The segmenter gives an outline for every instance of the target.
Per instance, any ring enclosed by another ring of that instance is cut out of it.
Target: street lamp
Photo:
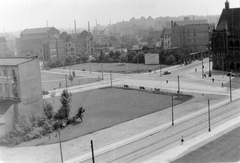
[[[207,46],[208,50],[209,60],[209,77],[211,77],[211,69],[210,65],[211,59],[211,44],[210,42]]]
[[[173,95],[171,95],[172,99],[172,125],[174,125],[174,119],[173,106]]]
[[[180,93],[180,78],[179,80],[180,76],[178,74],[178,93]]]
[[[211,131],[210,122],[210,102],[208,98],[208,115],[209,127],[209,133]]]
[[[58,129],[59,137],[60,150],[61,158],[61,162],[63,163],[63,159],[62,150],[61,142],[60,129]]]
[[[231,86],[231,74],[229,75],[230,81],[230,103],[232,101],[232,97]]]

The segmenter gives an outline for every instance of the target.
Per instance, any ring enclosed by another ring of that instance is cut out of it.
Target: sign
[[[159,63],[159,54],[157,53],[153,54],[147,53],[149,54],[145,54],[145,64],[152,65],[160,64]]]

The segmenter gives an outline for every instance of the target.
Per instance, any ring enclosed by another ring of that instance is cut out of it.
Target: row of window
[[[3,70],[3,73],[0,69],[0,76],[6,76],[7,77],[8,76],[7,69],[5,67]],[[12,74],[10,75],[15,76],[16,75],[15,71],[16,70],[12,69]]]

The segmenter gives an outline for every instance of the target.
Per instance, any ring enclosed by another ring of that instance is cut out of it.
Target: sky
[[[56,28],[64,28],[72,31],[74,27],[74,20],[76,20],[77,28],[83,28],[87,29],[87,24],[89,20],[91,27],[95,26],[97,18],[97,24],[105,25],[109,24],[111,19],[112,24],[123,20],[128,21],[131,17],[139,18],[143,15],[146,19],[149,15],[154,18],[162,16],[200,15],[220,15],[223,8],[224,8],[226,0],[0,0],[0,4],[1,8],[0,13],[0,33],[23,30],[27,28],[31,28],[46,27],[48,22],[48,27],[53,26]],[[228,0],[230,4],[230,8],[240,8],[240,0]]]

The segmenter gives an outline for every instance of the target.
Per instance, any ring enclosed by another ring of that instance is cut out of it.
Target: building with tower
[[[228,0],[226,0],[225,4],[225,8],[222,11],[219,21],[217,25],[216,30],[213,30],[212,38],[212,42],[213,64],[213,69],[228,71],[232,71],[239,72],[240,70],[240,8],[230,8],[230,6]]]

